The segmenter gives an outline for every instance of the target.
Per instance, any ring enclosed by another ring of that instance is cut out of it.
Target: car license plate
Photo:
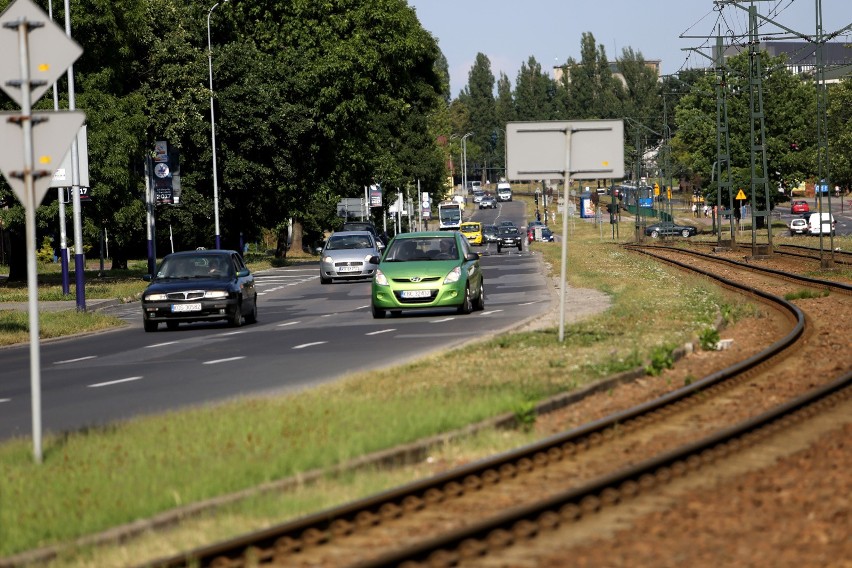
[[[336,270],[340,273],[349,272],[360,272],[362,267],[358,266],[342,266],[344,267],[340,267]]]
[[[410,299],[413,298],[426,298],[430,297],[431,293],[429,290],[405,290],[400,293],[402,298]]]
[[[191,303],[189,304],[176,304],[172,305],[172,312],[188,312],[201,311],[201,303]]]

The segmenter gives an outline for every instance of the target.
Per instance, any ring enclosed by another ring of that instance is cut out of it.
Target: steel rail
[[[428,501],[433,493],[447,487],[462,486],[473,478],[491,474],[510,463],[522,467],[566,445],[580,445],[585,440],[595,440],[608,430],[625,424],[703,392],[710,388],[759,366],[794,344],[803,334],[805,318],[801,310],[790,302],[758,290],[753,290],[720,276],[674,261],[668,261],[691,271],[700,273],[728,287],[744,291],[781,308],[794,322],[790,331],[770,346],[746,359],[653,400],[515,450],[369,497],[262,530],[146,564],[163,567],[190,566],[243,566],[242,560],[248,550],[257,559],[258,551],[274,549],[283,545],[297,550],[304,546],[320,546],[334,539],[334,534],[342,526],[358,525],[366,518],[381,518],[389,512],[410,507],[412,501]]]

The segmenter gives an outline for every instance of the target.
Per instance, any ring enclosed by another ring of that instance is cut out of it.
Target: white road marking
[[[367,333],[364,335],[370,336],[377,335],[390,332],[396,331],[396,329],[394,328],[390,328],[388,329],[380,330],[372,332]]]
[[[448,317],[443,319],[435,320],[434,320],[429,323],[441,323],[449,321],[452,321],[456,318],[452,317]]]
[[[71,363],[87,360],[96,358],[96,356],[84,356],[86,357],[82,357],[73,359],[57,361],[53,363],[55,365]]]
[[[9,398],[5,399],[0,399],[0,403],[11,402],[11,399],[7,399]]]
[[[234,357],[222,359],[207,361],[206,361],[201,364],[207,365],[218,364],[218,363],[229,362],[243,359],[246,357],[244,356],[237,356],[239,357]]]
[[[302,349],[308,347],[325,344],[328,341],[318,341],[320,342],[315,342],[298,345],[293,347],[292,349]]]
[[[539,301],[534,301],[530,302],[518,304],[520,306],[524,306],[533,305],[539,303]]]
[[[365,306],[360,306],[356,308],[355,309],[355,310],[359,310],[368,308],[371,306],[369,305],[363,305]]]
[[[294,325],[301,323],[300,321],[292,321],[284,323],[278,325],[277,327],[282,327]]]
[[[144,377],[138,376],[136,377],[131,377],[123,379],[116,380],[93,384],[88,385],[89,388],[96,388],[118,384],[122,383],[135,381],[140,380]]]
[[[221,333],[217,335],[219,336],[228,336],[246,333],[247,332],[240,330],[242,331],[236,331]]]
[[[170,342],[166,342],[145,346],[145,348],[151,348],[162,347],[171,345],[179,343],[178,341],[168,341]]]
[[[480,314],[481,315],[488,315],[501,312],[504,310],[500,309],[497,309],[499,310],[495,310],[485,311]]]

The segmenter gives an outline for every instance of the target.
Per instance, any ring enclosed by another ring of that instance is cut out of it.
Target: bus
[[[463,205],[457,202],[451,201],[445,201],[438,204],[438,208],[439,230],[459,230],[462,222]]]

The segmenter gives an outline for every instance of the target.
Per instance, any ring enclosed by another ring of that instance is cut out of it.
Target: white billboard
[[[584,179],[619,179],[624,177],[624,159],[623,120],[580,120],[576,121],[507,122],[506,133],[506,169],[508,178],[512,180],[533,180],[562,178],[566,177]]]

